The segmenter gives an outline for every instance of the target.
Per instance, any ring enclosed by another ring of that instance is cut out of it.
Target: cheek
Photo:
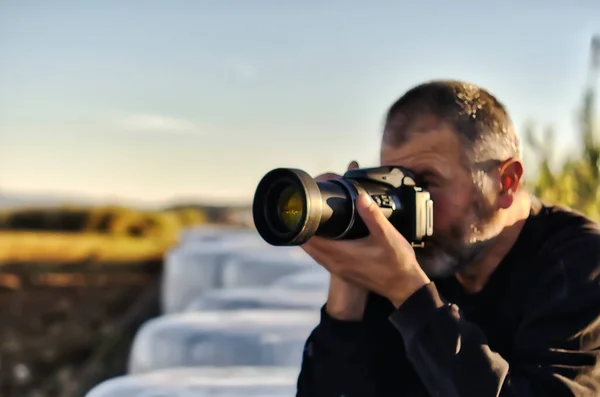
[[[442,235],[447,233],[454,227],[461,224],[466,220],[465,218],[468,214],[468,209],[464,202],[463,196],[456,192],[448,189],[440,190],[433,190],[432,188],[431,193],[434,204],[434,233],[438,233]]]

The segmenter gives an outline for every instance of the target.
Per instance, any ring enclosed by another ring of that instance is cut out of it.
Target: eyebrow
[[[421,172],[418,172],[416,173],[422,177],[439,177],[440,175],[434,171],[428,169]]]
[[[442,168],[439,169],[435,168],[424,168],[422,171],[412,170],[415,175],[416,179],[422,181],[426,179],[436,180],[440,182],[447,181],[453,178],[453,174],[452,174],[451,170],[446,170]]]
[[[421,182],[425,179],[438,179],[442,178],[442,175],[434,171],[429,169],[426,169],[422,171],[413,171],[414,174],[416,179]]]

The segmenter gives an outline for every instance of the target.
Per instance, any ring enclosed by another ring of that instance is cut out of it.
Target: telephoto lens
[[[393,226],[415,247],[424,247],[425,240],[433,234],[433,202],[428,192],[416,184],[414,175],[408,170],[399,166],[380,166],[382,167],[355,169],[347,171],[342,178],[317,183],[309,174],[301,170],[290,168],[279,168],[269,171],[260,181],[255,192],[252,209],[254,224],[260,236],[268,243],[275,246],[288,246],[301,245],[315,235],[333,239],[353,239],[367,237],[368,231],[355,208],[355,200],[359,194],[366,193],[370,195]]]

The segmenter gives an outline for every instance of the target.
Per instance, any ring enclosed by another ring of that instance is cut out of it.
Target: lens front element
[[[301,192],[293,186],[287,186],[281,193],[277,202],[277,210],[280,220],[287,231],[294,231],[299,227],[302,217],[304,204]]]

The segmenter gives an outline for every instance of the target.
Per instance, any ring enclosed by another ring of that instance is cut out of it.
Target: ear
[[[500,209],[506,209],[510,207],[514,200],[515,193],[518,191],[523,173],[523,167],[522,162],[518,159],[509,159],[502,164],[499,169],[500,182],[501,186],[498,199],[498,204]]]

